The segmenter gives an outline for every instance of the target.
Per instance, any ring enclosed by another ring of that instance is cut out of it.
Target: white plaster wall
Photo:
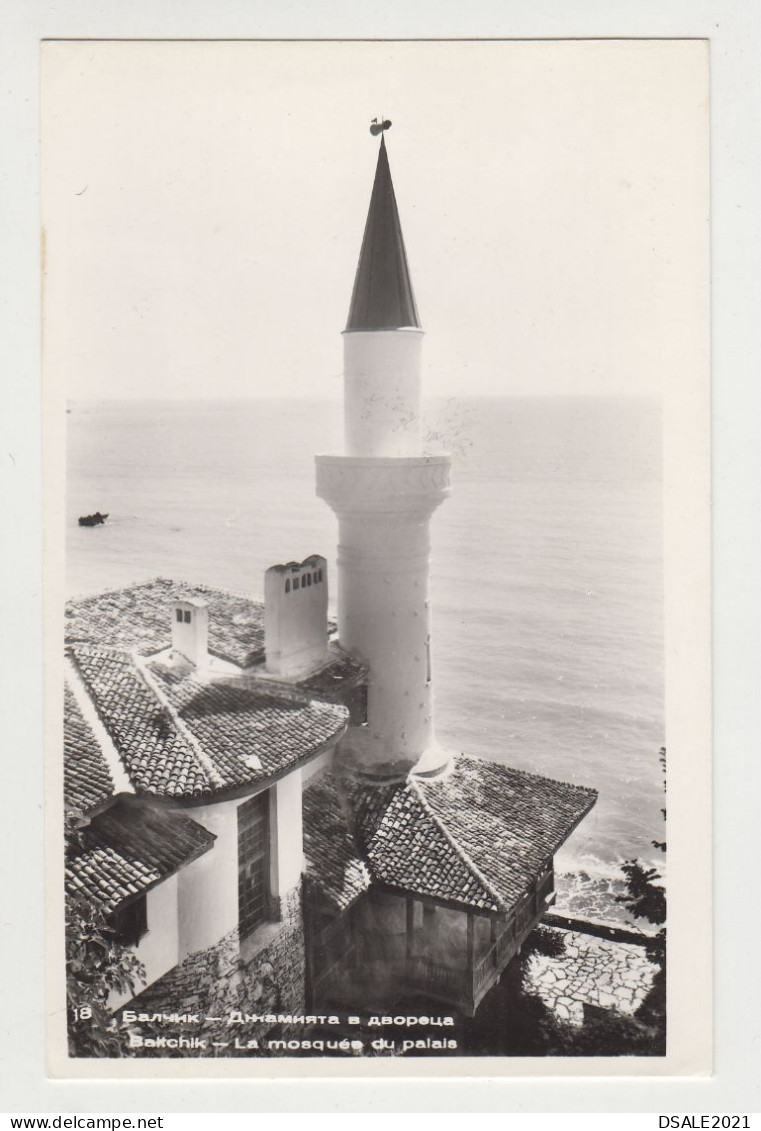
[[[212,849],[178,873],[177,919],[179,959],[212,946],[238,925],[238,807],[248,801],[247,797],[202,807],[192,810],[193,818],[218,837]],[[282,898],[299,883],[303,872],[302,779],[298,769],[270,787],[270,883],[273,896]]]
[[[273,895],[281,898],[299,883],[304,868],[302,806],[302,793],[303,787],[301,771],[297,770],[275,783],[273,791],[273,803],[271,807],[271,885]]]
[[[144,966],[146,973],[146,982],[136,985],[136,993],[152,984],[176,965],[179,960],[178,913],[178,875],[175,874],[148,891],[146,898],[147,931],[133,952]],[[134,996],[130,991],[124,994],[114,994],[109,999],[110,1009],[117,1009]]]
[[[308,782],[324,774],[330,767],[333,761],[334,747],[332,746],[315,758],[310,761],[301,768],[302,782],[302,787],[306,786]]]
[[[172,647],[192,663],[202,667],[206,663],[208,655],[208,607],[204,604],[194,601],[177,601],[171,606],[172,628]],[[177,609],[190,613],[190,623],[177,621]]]
[[[428,520],[388,515],[383,522],[369,523],[361,516],[350,515],[340,518],[338,623],[341,645],[369,663],[368,708],[367,727],[353,728],[350,738],[363,744],[363,759],[374,766],[403,760],[413,765],[433,742],[433,696],[430,665],[430,611],[428,587],[429,559]]]
[[[327,563],[323,557],[313,556],[309,565],[305,564],[289,572],[274,566],[265,572],[265,645],[267,670],[273,674],[291,677],[306,673],[327,660],[327,625],[328,591]],[[314,573],[322,570],[322,581],[314,582]],[[305,587],[304,582],[308,573],[312,583]],[[294,579],[299,579],[299,589],[293,589]],[[286,593],[286,580],[290,583]]]
[[[347,455],[370,456],[404,456],[421,454],[420,400],[421,396],[420,366],[423,331],[416,329],[378,331],[353,331],[344,333],[344,385],[345,451]]]
[[[178,912],[180,961],[190,954],[213,945],[238,924],[238,874],[237,807],[243,802],[235,800],[215,804],[192,810],[192,818],[215,834],[217,838],[212,849],[178,872]]]
[[[429,593],[429,518],[449,492],[449,459],[448,455],[407,457],[323,456],[317,456],[317,493],[331,505],[339,517],[338,578],[338,624],[340,645],[369,664],[367,726],[352,728],[340,746],[341,758],[360,765],[376,777],[409,772],[430,773],[448,764],[448,755],[438,748],[434,738]]]

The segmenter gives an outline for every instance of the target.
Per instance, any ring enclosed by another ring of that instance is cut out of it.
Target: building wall
[[[437,747],[434,734],[428,562],[430,550],[429,518],[449,492],[449,456],[408,458],[317,456],[317,493],[334,509],[339,519],[338,576],[338,627],[341,646],[369,665],[367,725],[352,727],[340,746],[341,757],[372,776],[435,771],[447,763],[447,755]]]
[[[321,776],[332,766],[334,754],[334,749],[330,748],[303,766],[301,771],[302,779],[302,788],[306,787],[307,783],[311,780]]]
[[[146,906],[147,931],[133,952],[146,969],[145,985],[149,985],[159,979],[175,966],[180,959],[178,921],[178,875],[173,875],[147,892]],[[109,1001],[110,1007],[116,1009],[133,996],[128,992],[124,994],[113,994]]]
[[[264,1024],[228,1025],[229,1018],[236,1012],[255,1014],[303,1014],[305,1010],[305,960],[301,884],[284,895],[281,904],[282,921],[265,945],[253,953],[246,953],[245,943],[241,949],[236,928],[212,946],[189,955],[164,977],[141,993],[130,1007],[139,1012],[190,1013],[199,1017],[198,1023],[183,1025],[183,1036],[198,1036],[210,1042],[204,1056],[235,1056],[234,1037],[260,1039],[269,1031],[273,1036],[304,1035],[304,1028]],[[157,1031],[146,1024],[133,1024],[131,1030],[154,1037]],[[227,1042],[226,1047],[213,1049],[211,1041]],[[154,1057],[158,1054],[152,1048],[144,1054]],[[209,1023],[207,1017],[221,1019]]]
[[[192,810],[192,818],[217,836],[213,848],[178,873],[179,960],[190,954],[211,947],[238,925],[238,854],[237,807],[241,802],[236,800],[218,803]]]
[[[340,518],[339,569],[340,573],[339,628],[342,645],[368,663],[370,671],[367,712],[366,761],[383,765],[401,759],[413,765],[433,741],[433,699],[430,648],[430,608],[428,586],[429,538],[427,521],[412,522],[404,515],[382,517],[386,520],[375,525],[361,516],[347,515]]]
[[[212,850],[178,872],[179,959],[213,946],[223,937],[238,928],[238,808],[248,797],[192,809],[192,817],[217,837]],[[297,769],[270,787],[270,885],[272,896],[281,903],[287,893],[299,885],[303,871],[302,790],[301,771]]]
[[[286,894],[299,885],[304,869],[302,803],[302,775],[299,769],[276,783],[274,787],[274,803],[271,807],[271,888],[273,896],[282,901]]]
[[[423,332],[417,329],[376,331],[354,331],[344,333],[344,383],[345,453],[351,456],[401,456],[418,455],[421,451],[420,403],[420,362]]]
[[[198,667],[204,666],[208,660],[208,629],[209,619],[208,608],[204,602],[193,600],[179,600],[171,605],[172,648]]]
[[[273,674],[291,677],[307,673],[327,661],[327,624],[328,590],[327,565],[325,558],[315,555],[298,564],[272,567],[265,572],[265,645],[267,670]]]

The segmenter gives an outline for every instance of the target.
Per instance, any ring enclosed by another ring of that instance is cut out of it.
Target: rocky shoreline
[[[582,869],[577,871],[555,872],[556,901],[553,909],[555,913],[577,920],[608,924],[620,927],[627,927],[635,930],[648,925],[640,921],[636,921],[624,905],[617,901],[617,897],[625,895],[627,890],[625,877],[619,872],[594,876]]]

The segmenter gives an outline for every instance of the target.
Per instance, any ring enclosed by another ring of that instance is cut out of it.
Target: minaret
[[[338,635],[342,647],[367,663],[369,668],[367,724],[350,728],[338,752],[345,769],[367,778],[386,780],[417,774],[436,774],[446,767],[449,756],[437,746],[434,733],[430,640],[429,575],[429,524],[433,512],[449,493],[450,458],[446,455],[423,455],[421,433],[421,359],[422,331],[415,302],[383,134],[344,340],[344,454],[317,456],[317,494],[333,508],[339,520],[338,571]]]

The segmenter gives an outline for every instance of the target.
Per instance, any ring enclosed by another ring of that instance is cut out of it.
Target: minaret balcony
[[[379,513],[409,515],[414,518],[427,518],[449,496],[451,459],[448,454],[400,457],[354,457],[335,455],[320,455],[316,457],[317,473],[317,495],[326,501],[339,516]]]

